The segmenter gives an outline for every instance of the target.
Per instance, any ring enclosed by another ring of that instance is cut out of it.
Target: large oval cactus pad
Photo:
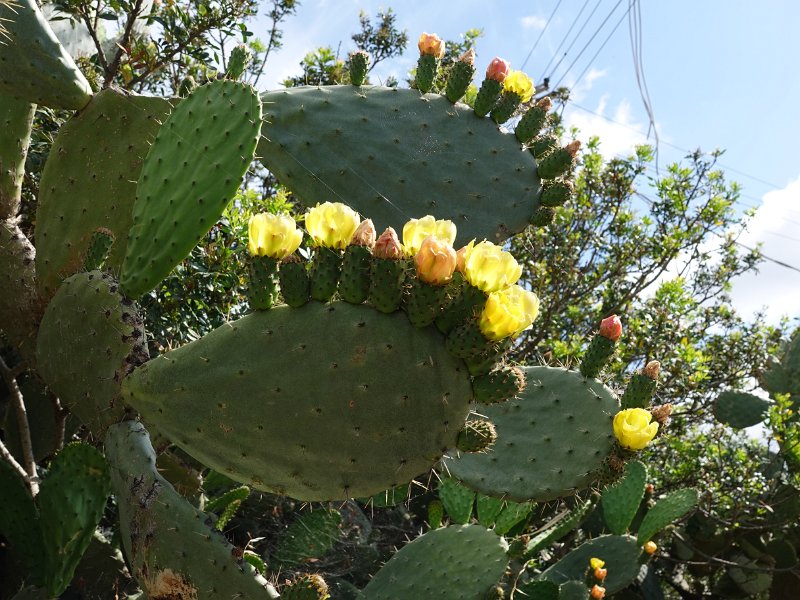
[[[199,340],[157,358],[136,371],[125,384],[125,399],[164,434],[201,462],[237,480],[263,490],[289,495],[302,500],[328,500],[371,495],[409,480],[430,468],[453,445],[467,415],[472,390],[465,365],[446,353],[441,335],[431,328],[422,331],[411,326],[403,313],[386,315],[362,305],[311,303],[299,309],[282,306],[250,315],[215,330]]]
[[[405,221],[429,214],[454,221],[458,229],[457,246],[476,238],[499,242],[524,229],[537,208],[541,188],[532,154],[523,150],[513,134],[502,134],[490,119],[479,119],[467,105],[453,104],[438,94],[421,95],[417,90],[380,87],[327,86],[294,88],[267,93],[262,96],[269,132],[259,145],[258,154],[265,166],[308,205],[329,201],[342,201],[373,220],[379,232],[390,225],[400,232]]]
[[[576,490],[587,487],[598,475],[615,444],[612,429],[612,418],[619,410],[619,403],[612,391],[596,380],[584,378],[579,372],[547,367],[525,367],[526,388],[518,397],[498,404],[480,407],[480,413],[496,426],[497,441],[489,452],[480,454],[466,454],[450,457],[445,464],[450,473],[475,490],[490,495],[521,501],[529,500],[546,501],[571,494]]]
[[[87,108],[69,120],[60,130],[43,170],[37,212],[36,233],[37,253],[36,268],[40,292],[47,298],[54,294],[61,280],[81,270],[93,234],[99,227],[109,230],[115,238],[105,265],[117,273],[124,256],[129,231],[133,221],[133,207],[136,197],[136,182],[151,144],[163,120],[170,112],[173,101],[160,98],[130,95],[111,89],[106,89],[97,94]]]
[[[364,590],[365,600],[413,600],[433,598],[440,600],[481,600],[503,575],[508,563],[506,542],[502,537],[479,525],[462,525],[430,531],[404,547],[379,570]]]
[[[0,37],[0,92],[34,103],[56,108],[71,109],[80,109],[90,101],[91,88],[83,75],[65,49],[59,42],[34,0],[0,1],[0,21],[6,34]]]
[[[107,273],[93,272],[77,274],[65,280],[48,306],[40,326],[37,342],[38,370],[50,388],[73,413],[99,438],[108,426],[121,420],[125,414],[124,406],[119,400],[120,382],[134,367],[146,361],[148,357],[142,320],[132,302],[119,295],[117,282]]]
[[[252,162],[262,125],[261,101],[252,86],[225,80],[218,80],[200,87],[179,104],[162,126],[144,162],[137,186],[137,196],[133,212],[133,223],[121,274],[121,286],[130,297],[138,297],[155,287],[191,250],[213,226],[238,189],[247,170]]]

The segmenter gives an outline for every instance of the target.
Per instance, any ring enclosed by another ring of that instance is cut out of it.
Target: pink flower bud
[[[546,112],[551,110],[552,106],[552,102],[551,97],[547,96],[536,102],[536,106]]]
[[[486,79],[494,80],[502,83],[510,70],[510,64],[506,61],[496,56],[491,62],[486,71]]]
[[[445,45],[442,39],[434,33],[430,34],[423,32],[420,36],[418,42],[418,47],[421,55],[432,55],[437,58],[443,58],[445,51]]]
[[[470,47],[470,49],[463,53],[458,59],[459,62],[462,62],[470,65],[474,65],[476,55],[474,49]]]
[[[376,241],[376,231],[373,222],[369,219],[364,219],[359,225],[354,233],[350,244],[356,246],[362,246],[372,248]]]
[[[375,243],[373,250],[373,255],[377,258],[395,260],[401,259],[404,255],[403,250],[396,232],[391,226],[382,233]]]
[[[617,315],[612,315],[601,321],[599,331],[599,335],[615,342],[619,339],[622,333],[622,323]]]
[[[571,157],[574,158],[576,157],[581,147],[581,143],[578,139],[571,142],[564,148]]]

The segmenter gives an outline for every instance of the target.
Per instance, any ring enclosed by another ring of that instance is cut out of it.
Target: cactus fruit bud
[[[321,576],[317,574],[309,574],[301,576],[287,585],[281,592],[280,597],[283,600],[325,600],[330,597],[327,584]]]
[[[360,86],[365,82],[370,60],[369,54],[363,50],[358,50],[350,54],[350,76],[351,84],[355,86]]]
[[[422,243],[414,259],[419,279],[428,284],[436,286],[443,286],[451,280],[457,261],[456,252],[449,243],[433,236],[428,236]]]
[[[343,259],[341,251],[324,246],[320,246],[315,249],[311,264],[309,275],[311,290],[311,298],[321,302],[327,302],[332,298],[337,289],[341,274]]]
[[[241,78],[245,71],[252,61],[252,52],[248,46],[244,44],[239,44],[232,49],[228,66],[227,77],[233,80],[237,80]]]
[[[551,207],[539,206],[534,214],[530,217],[530,222],[533,226],[540,227],[544,227],[552,223],[555,217],[555,209]]]
[[[471,420],[466,422],[464,428],[459,432],[456,444],[458,449],[463,452],[472,453],[484,452],[490,448],[495,442],[497,438],[497,434],[495,426],[489,421],[483,420]]]
[[[491,404],[512,398],[523,392],[525,387],[525,375],[518,367],[505,366],[494,370],[487,374],[473,378],[473,392],[476,402],[483,404]]]
[[[537,317],[539,313],[539,299],[535,294],[517,285],[512,285],[507,288],[489,294],[484,308],[479,319],[478,324],[481,331],[489,340],[498,341],[508,337],[516,337],[529,327]]]
[[[574,140],[567,145],[564,149],[573,159],[576,158],[579,151],[581,147],[581,143],[580,140]]]
[[[515,128],[515,134],[518,140],[524,144],[536,137],[541,131],[548,119],[548,114],[552,107],[552,101],[548,96],[539,101],[526,112]]]
[[[300,259],[295,253],[284,258],[280,266],[279,273],[280,289],[285,303],[292,307],[300,307],[306,304],[310,298],[310,282],[305,262]]]
[[[650,361],[646,365],[639,373],[634,373],[631,377],[629,382],[621,399],[621,404],[623,408],[645,408],[649,406],[655,394],[661,364],[657,361]]]
[[[597,569],[603,568],[605,566],[605,562],[602,559],[594,557],[590,558],[589,565],[590,563],[590,568],[594,570]]]
[[[427,508],[428,518],[428,523],[431,529],[436,529],[441,526],[444,514],[444,508],[442,502],[437,499],[430,501]]]
[[[302,230],[296,227],[295,220],[289,215],[276,215],[268,213],[260,213],[250,217],[248,225],[248,249],[251,256],[268,257],[281,260],[295,252],[298,248],[303,238]]]
[[[316,245],[343,250],[349,244],[360,222],[358,215],[354,210],[344,204],[327,202],[322,204],[318,204],[307,212],[305,221],[307,230]]]
[[[403,248],[399,241],[396,231],[392,227],[388,227],[376,241],[373,249],[373,253],[376,258],[392,260],[400,260],[404,255]]]
[[[559,140],[555,135],[548,133],[537,136],[528,142],[528,148],[534,158],[538,161],[559,146]]]
[[[499,57],[495,57],[491,62],[487,68],[485,76],[487,80],[496,81],[502,83],[510,71],[510,63]]]
[[[520,71],[514,71],[507,74],[503,81],[503,92],[499,101],[495,107],[491,110],[491,117],[496,123],[501,124],[510,119],[520,104],[529,101],[535,91],[535,87],[533,81],[524,73]]]
[[[375,244],[376,240],[376,231],[373,223],[371,219],[364,219],[358,226],[355,231],[351,240],[350,244],[356,246],[363,246],[371,249]]]
[[[255,255],[250,257],[249,266],[249,285],[247,291],[248,300],[251,308],[257,310],[267,310],[277,303],[278,299],[279,280],[278,275],[278,260],[272,257]]]
[[[657,382],[660,372],[660,362],[655,360],[648,362],[642,370],[642,374],[651,379]]]
[[[431,55],[440,59],[444,56],[445,50],[445,46],[443,41],[436,33],[430,34],[423,32],[418,39],[418,47],[421,55]]]
[[[454,222],[447,220],[436,220],[432,215],[428,215],[420,219],[411,219],[403,226],[403,246],[407,256],[413,256],[417,254],[425,238],[433,236],[441,240],[445,241],[452,246],[455,240],[457,231]]]
[[[614,418],[613,423],[613,430],[619,444],[624,448],[630,450],[641,450],[647,446],[655,436],[659,428],[658,422],[653,422],[651,413],[646,410],[639,408],[633,408],[620,411]]]
[[[465,278],[473,286],[487,293],[500,291],[516,283],[521,275],[522,269],[512,254],[503,250],[498,246],[488,241],[484,241],[465,251],[464,270]]]
[[[662,426],[666,425],[672,412],[673,408],[671,402],[666,404],[662,405],[651,408],[650,411],[655,421],[656,421]]]
[[[543,190],[540,199],[540,205],[547,207],[556,207],[564,205],[567,201],[571,199],[574,193],[574,183],[570,180],[564,180],[548,181],[546,180],[543,185]]]
[[[652,483],[648,483],[645,488],[645,494],[650,495],[652,495],[654,491],[654,486]]]
[[[372,258],[372,254],[368,245],[361,245],[354,242],[345,251],[339,285],[339,294],[344,301],[354,304],[361,304],[368,298],[370,285],[370,273]],[[374,227],[372,233],[372,240],[374,243]],[[354,238],[359,235],[357,230]]]
[[[472,81],[475,71],[475,52],[471,47],[468,51],[464,52],[452,66],[448,75],[445,94],[449,101],[454,103],[463,97]]]
[[[564,147],[559,149],[554,150],[543,157],[537,166],[539,176],[543,179],[555,179],[572,168],[573,164],[581,145],[579,140],[575,140]]]
[[[656,544],[652,541],[647,541],[643,546],[643,551],[649,555],[650,555],[654,554],[657,550],[658,548]]]
[[[599,600],[604,598],[606,591],[604,587],[595,584],[591,589],[590,593],[590,597],[594,600]]]
[[[599,329],[599,335],[614,342],[618,341],[622,334],[622,323],[620,319],[617,315],[611,315],[601,321]]]
[[[594,578],[600,581],[604,581],[607,575],[607,569],[601,568],[596,568],[593,572]]]

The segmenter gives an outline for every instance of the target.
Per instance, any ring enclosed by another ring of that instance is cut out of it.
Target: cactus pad
[[[211,519],[182,498],[168,482],[159,475],[155,466],[156,458],[147,433],[141,423],[127,421],[110,427],[104,444],[111,469],[111,479],[119,511],[122,540],[132,573],[149,598],[167,598],[186,599],[273,598],[277,596],[264,589],[252,574],[252,567],[241,559],[234,558],[231,546],[222,535],[210,529]]]
[[[110,424],[120,421],[126,412],[119,398],[120,382],[133,368],[148,359],[142,322],[131,301],[123,298],[118,291],[118,285],[108,273],[94,272],[79,273],[64,281],[48,307],[42,320],[37,341],[37,352],[39,371],[51,389],[62,401],[95,435],[100,436]]]
[[[451,104],[443,95],[422,95],[416,90],[366,86],[298,87],[264,94],[265,118],[270,124],[269,135],[259,143],[258,154],[265,166],[309,206],[336,198],[373,219],[378,232],[391,225],[399,232],[409,218],[430,214],[439,219],[451,219],[458,228],[457,248],[474,238],[499,242],[524,229],[538,205],[540,186],[533,157],[522,150],[514,135],[500,133],[490,120],[475,119],[469,106]],[[358,148],[358,152],[343,152],[342,148]]]
[[[682,517],[692,509],[698,503],[698,494],[695,489],[687,488],[675,491],[661,499],[647,512],[638,529],[637,536],[640,544],[646,543],[659,531]]]
[[[133,211],[133,222],[120,280],[123,288],[130,297],[136,297],[152,289],[183,259],[214,224],[236,192],[252,160],[261,129],[261,105],[257,94],[250,86],[230,81],[219,80],[198,88],[179,104],[162,126],[143,164],[137,187],[137,197]]]
[[[15,218],[19,208],[22,183],[24,176],[25,159],[29,143],[33,119],[35,112],[35,105],[28,102],[0,94],[0,220],[7,220]]]
[[[125,398],[168,437],[201,462],[237,480],[262,490],[277,492],[305,500],[329,500],[372,495],[398,483],[405,483],[426,470],[455,444],[457,434],[467,416],[471,390],[465,367],[446,353],[439,333],[413,328],[402,313],[385,315],[368,307],[338,302],[328,305],[313,302],[298,309],[280,306],[223,326],[195,342],[161,356],[141,368],[126,380]]]
[[[171,109],[170,101],[159,98],[127,95],[111,89],[106,89],[97,94],[87,108],[69,120],[60,130],[44,168],[40,188],[36,228],[37,255],[36,264],[39,288],[43,296],[50,297],[55,293],[61,280],[81,270],[95,232],[100,227],[112,232],[115,239],[105,266],[117,273],[123,258],[130,228],[138,178],[143,160],[160,125]]]
[[[320,558],[329,552],[341,535],[340,527],[342,520],[340,513],[333,509],[319,508],[312,511],[306,512],[291,524],[273,553],[270,562],[270,567],[274,571],[287,567],[292,568]]]
[[[503,538],[478,525],[463,525],[429,531],[401,549],[373,578],[364,590],[365,600],[417,600],[423,598],[436,598],[440,600],[481,600],[489,588],[496,584],[503,574],[507,565],[507,545]]]
[[[88,83],[50,27],[35,0],[16,0],[0,2],[0,20],[10,41],[0,39],[0,92],[34,103],[56,108],[71,109],[82,109],[91,99],[91,89]]]
[[[458,524],[465,524],[469,523],[472,513],[476,497],[475,492],[461,485],[455,480],[451,478],[444,478],[440,483],[438,489],[438,495],[451,521]]]
[[[34,271],[35,249],[18,227],[7,222],[0,222],[0,328],[6,335],[8,339],[30,365],[35,364],[36,327],[41,313],[40,303],[36,289],[36,279]]]
[[[647,476],[647,470],[644,464],[638,461],[633,461],[626,464],[623,478],[615,484],[603,490],[601,503],[605,522],[611,532],[618,535],[625,533],[635,517],[644,494]]]
[[[640,568],[639,560],[641,549],[635,538],[630,536],[618,536],[606,535],[588,541],[573,550],[558,562],[544,571],[541,578],[560,584],[575,580],[583,581],[589,568],[589,562],[591,558],[596,557],[606,562],[607,576],[603,584],[608,595],[612,595],[630,584],[638,576]]]
[[[542,367],[528,367],[523,369],[526,381],[525,390],[516,398],[495,405],[481,406],[478,411],[496,425],[497,440],[492,449],[485,454],[451,455],[446,465],[452,475],[477,491],[490,495],[521,501],[530,500],[545,501],[568,495],[587,486],[595,479],[615,445],[612,429],[612,418],[619,410],[619,402],[609,389],[597,381],[583,378],[579,373],[558,368]]]
[[[734,428],[740,429],[752,426],[762,422],[767,415],[768,410],[771,405],[769,401],[749,393],[730,391],[720,393],[713,407],[714,416],[717,420]]]

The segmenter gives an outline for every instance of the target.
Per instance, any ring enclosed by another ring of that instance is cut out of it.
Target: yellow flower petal
[[[306,216],[305,222],[307,231],[317,245],[338,249],[345,249],[350,242],[360,222],[358,214],[352,209],[344,204],[327,202],[310,209]]]

